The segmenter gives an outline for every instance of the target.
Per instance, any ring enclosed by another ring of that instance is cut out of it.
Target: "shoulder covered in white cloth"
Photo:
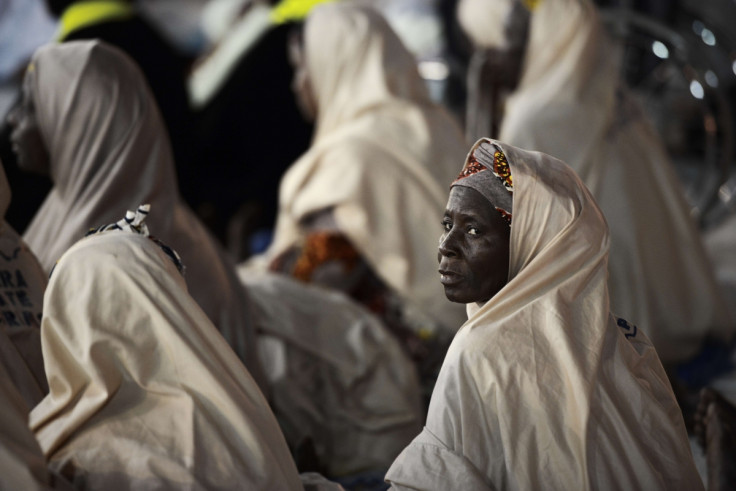
[[[297,471],[275,417],[252,377],[185,288],[185,281],[170,258],[148,237],[114,230],[82,239],[61,257],[51,277],[45,297],[42,340],[51,393],[30,413],[30,425],[53,469],[64,469],[65,474],[93,489],[101,489],[113,483],[131,488],[282,489],[302,489]]]

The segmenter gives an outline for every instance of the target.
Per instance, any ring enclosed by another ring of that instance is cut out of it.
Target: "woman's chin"
[[[470,295],[462,289],[455,285],[444,285],[445,295],[450,302],[465,304],[475,302],[474,298],[478,295]]]

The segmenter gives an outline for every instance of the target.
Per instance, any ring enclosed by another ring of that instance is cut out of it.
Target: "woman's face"
[[[480,193],[468,187],[456,186],[451,189],[448,202],[442,223],[445,231],[440,238],[439,251],[438,255],[440,279],[448,299],[457,303],[487,302],[508,282],[510,235],[510,228],[500,215]]]
[[[25,171],[48,175],[50,164],[49,154],[45,143],[42,138],[36,116],[35,105],[32,94],[32,85],[35,72],[30,70],[24,78],[22,96],[22,102],[12,109],[8,116],[8,121],[13,128],[11,139],[12,147],[18,158],[18,166]]]

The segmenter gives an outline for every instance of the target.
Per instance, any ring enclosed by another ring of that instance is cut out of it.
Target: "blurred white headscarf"
[[[121,231],[110,231],[84,238],[66,252],[53,271],[45,297],[42,336],[45,361],[51,392],[31,413],[30,424],[53,470],[61,471],[77,485],[90,489],[119,488],[140,489],[302,489],[298,474],[278,424],[256,383],[196,302],[187,294],[184,279],[169,256],[147,236]]]
[[[153,234],[178,251],[187,269],[186,278],[189,291],[236,351],[244,360],[255,377],[260,380],[251,327],[243,307],[243,291],[234,271],[234,266],[202,224],[179,196],[170,145],[158,108],[141,72],[131,59],[118,49],[97,41],[85,41],[48,45],[41,48],[34,55],[28,76],[32,78],[32,93],[40,129],[51,159],[51,176],[54,186],[24,235],[46,270],[50,270],[58,258],[90,228],[115,221],[128,210],[132,210],[142,203],[149,203],[154,212],[147,222]]]
[[[521,79],[517,88],[507,99],[499,139],[522,148],[541,151],[565,161],[578,173],[602,209],[610,228],[611,242],[609,287],[613,312],[635,322],[648,333],[664,362],[682,362],[696,354],[704,337],[711,336],[725,340],[733,335],[736,322],[729,313],[697,229],[690,215],[682,187],[660,139],[621,79],[621,49],[607,35],[592,2],[588,0],[529,0],[523,3],[532,8],[528,40]],[[462,0],[472,6],[476,19],[485,19],[494,5],[508,5],[522,0]]]
[[[315,138],[311,147],[286,173],[280,186],[280,206],[274,241],[269,253],[273,256],[300,242],[304,235],[303,221],[312,214],[331,210],[337,227],[363,256],[380,278],[416,310],[426,314],[453,330],[463,321],[460,310],[446,299],[437,278],[436,247],[448,187],[465,152],[465,144],[460,129],[448,113],[430,100],[413,58],[383,18],[370,7],[338,3],[318,7],[309,15],[304,32],[305,57],[317,107]]]

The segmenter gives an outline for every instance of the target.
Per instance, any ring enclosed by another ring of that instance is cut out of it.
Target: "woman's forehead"
[[[451,188],[446,208],[446,212],[468,215],[473,215],[481,217],[485,217],[493,212],[493,206],[484,196],[474,189],[460,185],[456,185]]]

